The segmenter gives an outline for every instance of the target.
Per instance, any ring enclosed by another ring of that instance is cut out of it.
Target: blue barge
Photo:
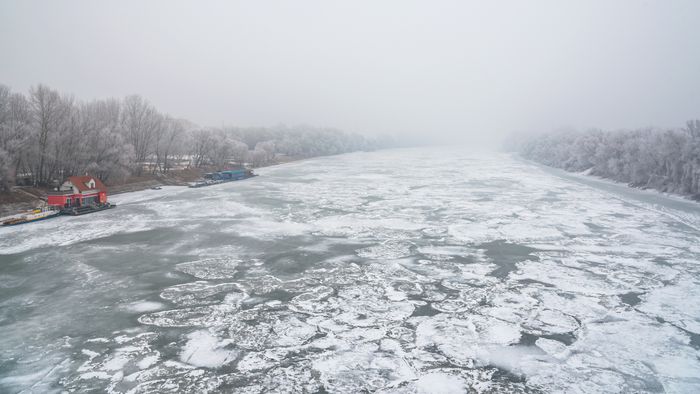
[[[195,188],[214,185],[224,183],[246,179],[257,176],[251,169],[237,169],[233,170],[226,170],[204,174],[204,179],[190,184],[188,187]]]

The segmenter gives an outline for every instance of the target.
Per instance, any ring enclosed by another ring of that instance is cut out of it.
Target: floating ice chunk
[[[443,258],[448,260],[455,256],[469,256],[475,253],[475,250],[463,246],[445,245],[436,245],[432,244],[429,246],[422,246],[417,248],[418,252],[425,255],[431,259],[441,259]]]
[[[470,311],[475,309],[486,303],[489,298],[493,294],[494,290],[493,288],[469,287],[468,286],[459,291],[457,297],[451,296],[452,297],[432,304],[433,308],[440,311],[449,313]],[[457,287],[453,281],[449,286]]]
[[[382,389],[397,386],[403,383],[416,379],[415,373],[408,363],[401,357],[395,354],[376,352],[376,345],[367,344],[354,347],[348,351],[328,354],[313,361],[313,369],[319,372],[321,376],[321,381],[326,389],[331,392],[371,392]]]
[[[289,304],[290,309],[298,312],[307,313],[319,313],[328,309],[328,304],[324,300],[331,296],[334,292],[333,288],[326,286],[319,286],[306,292],[294,297]]]
[[[280,346],[297,346],[301,345],[318,333],[317,328],[304,322],[303,322],[294,316],[282,316],[273,324],[272,329],[274,335],[271,335],[268,341],[269,346],[279,347]]]
[[[106,343],[110,341],[106,338],[101,338],[101,337],[99,338],[92,338],[85,341],[87,343],[95,342],[99,342]]]
[[[338,237],[356,237],[363,234],[368,235],[375,234],[379,231],[403,232],[420,230],[424,225],[398,218],[385,218],[379,219],[359,214],[351,214],[339,216],[329,216],[316,220],[314,223],[319,234]]]
[[[122,353],[118,353],[103,364],[103,368],[108,371],[118,371],[122,369],[129,361],[128,355]]]
[[[546,260],[544,261],[526,261],[517,264],[519,271],[510,273],[510,278],[515,280],[536,281],[553,285],[561,290],[583,294],[610,295],[615,295],[626,291],[628,288],[615,282],[606,281],[606,277],[579,269],[568,267],[560,261]]]
[[[149,393],[172,392],[214,393],[222,391],[218,388],[222,383],[223,378],[216,374],[201,368],[197,368],[187,364],[173,361],[167,361],[153,367],[128,376],[130,382],[139,382],[135,386],[127,391],[130,394],[144,394]],[[111,392],[118,392],[123,390],[111,390]],[[132,383],[126,387],[131,387]]]
[[[100,353],[92,351],[88,349],[81,349],[81,353],[82,353],[88,356],[90,360],[100,355]]]
[[[208,327],[228,324],[235,319],[235,313],[238,307],[228,304],[217,304],[206,306],[171,310],[156,312],[143,315],[138,319],[140,323],[162,327]]]
[[[426,347],[434,345],[444,354],[462,365],[468,366],[474,361],[484,357],[483,348],[497,345],[502,347],[519,342],[521,335],[518,325],[485,316],[471,315],[464,318],[459,318],[452,315],[438,314],[422,321],[416,328],[416,345],[420,347]]]
[[[390,285],[386,285],[384,289],[384,292],[387,298],[391,301],[401,301],[405,300],[409,297],[408,296],[405,292],[397,290],[396,288]]]
[[[447,373],[430,373],[422,376],[415,382],[417,393],[424,394],[460,394],[466,392],[467,390],[464,379],[458,376],[446,374]]]
[[[502,234],[504,239],[511,241],[524,242],[542,241],[544,240],[551,241],[565,238],[564,235],[555,226],[551,226],[545,221],[538,221],[523,220],[499,226],[498,230]]]
[[[214,284],[204,281],[196,281],[198,282],[188,283],[172,286],[161,292],[160,297],[180,305],[186,306],[203,305],[219,302],[223,293],[238,291],[239,287],[233,283]],[[242,295],[244,293],[235,293]]]
[[[243,303],[248,296],[246,293],[240,292],[231,292],[233,293],[228,293],[224,298],[223,303],[226,304],[235,306],[240,308]]]
[[[700,334],[700,302],[696,301],[700,298],[700,283],[688,278],[684,278],[676,284],[653,290],[644,297],[644,302],[638,305],[638,309],[652,315],[657,316],[695,334]]]
[[[580,321],[589,320],[594,320],[602,318],[609,313],[609,309],[602,305],[598,296],[594,294],[591,295],[561,292],[553,289],[541,289],[531,288],[528,292],[528,300],[529,304],[533,298],[539,299],[541,303],[551,309],[562,311],[566,311],[570,316],[575,317]]]
[[[100,371],[96,371],[94,372],[90,372],[84,373],[79,376],[79,379],[84,380],[97,379],[106,380],[110,380],[112,377],[112,375],[106,372]]]
[[[400,292],[404,293],[410,296],[417,296],[423,294],[424,290],[422,285],[420,283],[404,281],[398,281],[392,283],[393,288]]]
[[[421,231],[425,236],[432,237],[441,237],[447,234],[447,229],[444,227],[426,227],[421,230]]]
[[[672,387],[691,387],[700,383],[700,362],[694,349],[679,344],[689,340],[684,333],[669,325],[659,323],[628,310],[624,310],[597,322],[587,322],[586,335],[567,348],[570,352],[561,362],[551,363],[539,367],[531,360],[522,359],[517,368],[528,376],[529,383],[556,391],[567,392],[578,390],[589,392],[609,392],[613,391],[634,392],[648,392],[671,391]],[[536,345],[557,356],[566,354],[557,351],[562,346],[537,339]]]
[[[264,295],[280,289],[282,288],[283,282],[278,278],[271,275],[263,275],[263,276],[247,278],[239,283],[240,287],[242,287],[247,292],[251,294],[260,295]]]
[[[432,301],[430,302],[440,301],[444,300],[448,295],[434,283],[430,283],[422,285],[424,291],[421,296],[421,299],[425,301]]]
[[[237,356],[238,352],[226,348],[230,341],[221,341],[207,330],[203,330],[193,332],[187,336],[187,342],[180,352],[180,361],[196,366],[210,368],[217,368],[234,360]]]
[[[412,254],[411,250],[412,244],[407,242],[393,241],[388,241],[377,245],[357,250],[357,255],[360,257],[370,259],[383,259],[394,260],[409,256]]]
[[[575,318],[560,311],[549,309],[544,309],[538,311],[535,317],[524,322],[524,325],[531,330],[535,331],[539,334],[545,334],[550,333],[559,334],[572,332],[579,328],[579,325]]]
[[[250,352],[243,357],[237,364],[237,368],[239,371],[247,373],[255,371],[265,370],[269,369],[277,364],[277,362],[265,356],[264,352]]]
[[[550,339],[544,338],[538,338],[535,343],[538,348],[542,349],[546,353],[558,359],[563,359],[567,357],[570,353],[566,345],[558,341]]]
[[[91,346],[106,346],[98,351],[83,349],[81,353],[89,357],[75,370],[81,374],[63,380],[63,386],[69,391],[83,390],[87,387],[83,381],[93,379],[108,380],[112,383],[106,391],[110,391],[124,379],[124,371],[133,370],[142,367],[144,360],[153,360],[148,362],[149,366],[155,364],[159,358],[159,353],[151,348],[150,344],[155,338],[157,334],[145,332],[132,336],[120,335],[115,342],[125,345],[117,348],[110,348],[113,343],[105,344],[101,342],[91,341]]]
[[[151,367],[158,362],[160,356],[156,355],[151,355],[146,357],[145,357],[141,360],[137,364],[140,369],[146,369]]]
[[[335,337],[343,341],[350,346],[359,343],[375,342],[378,341],[386,336],[386,328],[380,327],[375,328],[373,327],[369,328],[365,327],[350,327],[349,329],[340,331],[335,333]]]
[[[473,303],[465,300],[459,299],[447,299],[442,301],[433,303],[432,306],[435,309],[441,312],[451,313],[460,312],[464,312],[468,311],[478,304]]]
[[[259,314],[257,318],[246,320],[234,320],[228,329],[229,337],[236,346],[240,348],[259,351],[269,347],[281,347],[298,346],[303,344],[316,335],[318,331],[316,327],[302,321],[294,315],[287,313],[278,313],[271,312],[263,314]]]
[[[470,243],[478,243],[491,241],[503,238],[503,235],[494,227],[492,227],[485,223],[472,222],[474,223],[448,225],[447,234],[453,238],[460,241]]]
[[[283,237],[303,235],[310,232],[313,228],[309,224],[301,222],[297,222],[289,220],[273,220],[260,216],[256,216],[243,219],[234,226],[230,228],[230,231],[240,236],[258,239],[274,239]]]
[[[218,258],[209,258],[185,263],[181,263],[176,266],[179,271],[186,273],[201,279],[225,279],[234,277],[237,271],[236,268],[241,262],[239,259],[230,257],[220,257]]]
[[[524,242],[549,241],[564,239],[564,234],[555,227],[544,220],[530,220],[527,218],[514,218],[503,215],[498,219],[460,224],[455,224],[448,226],[448,233],[453,239],[464,242],[475,244],[504,239],[515,242]]]
[[[238,385],[229,385],[236,388],[232,392],[244,394],[279,393],[313,393],[322,392],[323,388],[320,383],[317,374],[314,374],[309,361],[305,360],[298,360],[288,366],[282,367],[273,367],[261,374],[248,373],[247,374],[233,378],[246,384],[245,386]]]
[[[387,337],[396,339],[397,340],[404,344],[412,344],[415,340],[415,331],[404,326],[395,326],[387,330],[386,335]]]
[[[329,298],[328,303],[332,308],[342,311],[335,318],[338,322],[358,327],[367,327],[379,325],[394,321],[400,321],[405,319],[411,315],[414,309],[413,304],[407,301],[398,302],[394,302],[386,298],[382,288],[377,286],[365,285],[359,285],[355,286],[343,288],[338,291],[338,296]]]
[[[125,309],[134,312],[141,313],[154,311],[162,309],[166,306],[162,303],[151,301],[138,301],[125,305]]]

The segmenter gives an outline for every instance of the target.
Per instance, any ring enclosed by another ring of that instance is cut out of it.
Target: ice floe
[[[0,391],[26,391],[34,388],[121,393],[176,392],[376,392],[380,393],[535,392],[698,392],[700,388],[700,264],[696,214],[637,202],[567,179],[561,179],[505,155],[487,156],[450,151],[401,150],[336,156],[263,169],[261,178],[196,190],[171,188],[117,196],[118,209],[71,221],[67,217],[13,230],[0,229],[0,251],[7,270],[0,272],[0,287],[9,295],[0,302],[5,339]]]

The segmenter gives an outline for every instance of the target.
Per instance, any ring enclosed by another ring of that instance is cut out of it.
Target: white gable
[[[74,185],[69,181],[65,181],[61,186],[59,189],[59,190],[64,191],[71,190],[75,191]]]

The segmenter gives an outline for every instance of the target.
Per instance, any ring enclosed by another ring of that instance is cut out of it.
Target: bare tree
[[[262,157],[263,163],[260,165],[273,161],[275,157],[276,147],[276,140],[269,140],[265,141],[259,142],[255,145],[255,151],[262,151]]]
[[[685,129],[662,130],[644,129],[624,131],[601,131],[553,133],[533,137],[520,145],[519,152],[525,157],[551,166],[573,171],[589,170],[591,174],[630,184],[634,186],[687,195],[700,200],[700,120],[688,121]]]
[[[229,143],[231,152],[230,158],[229,156],[230,161],[239,165],[244,165],[248,157],[249,148],[244,142],[237,140],[233,139],[229,139]]]
[[[162,125],[159,129],[155,143],[155,162],[153,172],[158,171],[163,174],[167,173],[171,167],[170,157],[175,153],[175,150],[181,147],[180,141],[182,140],[186,131],[186,121],[174,119],[167,116],[163,120]]]
[[[127,141],[132,145],[135,155],[135,166],[134,171],[140,175],[147,158],[152,152],[154,140],[156,139],[156,134],[162,126],[163,118],[151,104],[138,95],[127,96],[123,103],[122,114],[122,125]]]
[[[40,84],[36,87],[30,88],[30,100],[32,112],[35,144],[34,158],[35,166],[32,173],[35,184],[45,184],[50,180],[50,176],[48,168],[50,143],[54,142],[53,140],[63,125],[70,110],[69,99],[64,100],[58,92]]]
[[[197,168],[201,167],[206,164],[211,152],[215,144],[214,136],[211,130],[201,129],[191,132],[190,138],[191,154],[190,152],[191,162],[190,166]]]
[[[48,185],[67,176],[86,172],[90,172],[105,180],[134,174],[141,175],[146,167],[153,173],[167,174],[174,166],[176,161],[189,160],[189,167],[215,166],[224,167],[231,164],[260,166],[273,161],[278,154],[305,157],[333,154],[382,146],[357,135],[330,129],[313,128],[308,126],[202,129],[187,121],[160,114],[155,107],[138,95],[129,96],[122,101],[114,99],[81,102],[41,84],[30,89],[29,96],[13,92],[6,86],[0,84],[0,189],[6,189],[15,184],[18,175],[30,179],[34,185]],[[694,173],[693,168],[679,168],[687,178]]]

